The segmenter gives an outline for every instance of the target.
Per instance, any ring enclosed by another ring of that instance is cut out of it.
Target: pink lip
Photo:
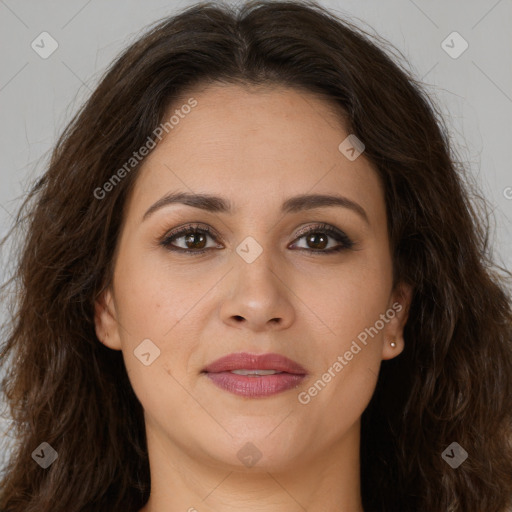
[[[234,370],[248,369],[249,370],[257,369],[282,371],[290,374],[305,375],[307,372],[304,368],[294,361],[286,357],[276,353],[259,354],[239,353],[232,353],[215,361],[204,368],[203,372],[213,373],[228,372]]]
[[[240,396],[255,398],[273,395],[298,386],[307,375],[307,371],[299,364],[279,354],[271,353],[261,355],[244,353],[234,353],[217,360],[207,366],[203,371],[218,387]],[[251,369],[274,370],[284,373],[262,376],[246,376],[229,373],[233,370],[240,370],[243,369],[251,370]]]

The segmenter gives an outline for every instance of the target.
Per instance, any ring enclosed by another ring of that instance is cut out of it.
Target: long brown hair
[[[361,457],[362,498],[365,511],[504,512],[512,497],[512,304],[503,280],[511,274],[493,264],[485,199],[477,197],[449,142],[446,126],[428,94],[398,60],[384,51],[390,45],[312,2],[256,1],[234,8],[214,2],[195,4],[175,16],[162,20],[119,56],[58,140],[47,169],[30,192],[18,215],[19,249],[15,275],[2,288],[12,293],[12,318],[5,330],[0,361],[5,374],[1,387],[11,414],[14,446],[0,484],[0,509],[10,512],[138,511],[149,498],[150,477],[142,407],[132,390],[120,352],[107,349],[95,336],[93,303],[111,279],[113,259],[127,196],[137,175],[137,164],[103,195],[97,192],[133,155],[161,123],[169,105],[196,86],[207,83],[284,85],[320,94],[345,112],[347,130],[365,143],[365,156],[377,167],[385,192],[396,282],[403,281],[413,285],[414,293],[405,332],[405,350],[399,357],[383,363],[374,395],[362,418]],[[45,441],[57,452],[59,458],[45,470],[31,456]],[[455,469],[441,455],[454,441],[467,451],[469,457]]]

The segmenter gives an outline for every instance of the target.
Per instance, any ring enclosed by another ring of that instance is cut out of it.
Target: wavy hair
[[[8,512],[136,512],[149,500],[150,476],[142,406],[132,390],[120,352],[109,349],[97,340],[94,325],[94,302],[112,279],[112,264],[127,197],[136,179],[137,165],[102,200],[94,193],[140,148],[163,119],[168,107],[196,87],[209,84],[278,85],[319,94],[344,113],[347,130],[365,143],[365,157],[376,166],[385,192],[395,282],[406,281],[415,289],[404,334],[406,348],[401,355],[382,364],[375,392],[361,419],[361,491],[365,511],[505,512],[512,495],[512,300],[504,282],[511,274],[495,263],[489,241],[489,206],[477,192],[451,146],[445,122],[424,88],[400,62],[402,56],[385,41],[311,1],[251,1],[236,8],[214,2],[198,3],[153,25],[111,64],[90,96],[59,137],[44,173],[31,189],[19,211],[13,234],[19,232],[14,273],[2,288],[13,308],[2,337],[0,360],[4,373],[1,389],[12,419],[9,432],[15,442],[0,482],[0,508]],[[45,441],[58,452],[57,461],[43,471],[31,455]],[[455,441],[470,455],[456,470],[443,460],[442,452]]]

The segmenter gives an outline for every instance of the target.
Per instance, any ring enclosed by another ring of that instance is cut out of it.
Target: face
[[[147,433],[159,439],[167,453],[183,453],[205,464],[243,468],[242,448],[259,454],[258,467],[286,470],[301,460],[311,460],[323,453],[335,452],[355,429],[373,393],[382,360],[397,356],[403,349],[402,333],[411,291],[403,285],[394,289],[384,193],[376,171],[363,154],[352,160],[339,147],[349,134],[324,98],[285,88],[251,89],[238,86],[211,85],[192,95],[198,104],[185,114],[145,159],[126,207],[123,227],[119,239],[112,286],[96,304],[96,329],[99,339],[113,350],[121,350],[133,389],[144,408]],[[221,377],[203,372],[212,362],[231,353],[280,354],[301,365],[304,375],[244,376],[227,372]],[[222,201],[171,202],[170,194],[215,195]],[[336,196],[338,201],[319,201],[289,200],[306,195]],[[230,389],[218,386],[221,379]]]

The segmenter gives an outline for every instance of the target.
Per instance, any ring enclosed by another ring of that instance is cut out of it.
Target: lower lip
[[[219,387],[236,395],[253,398],[270,396],[296,387],[304,380],[305,375],[301,375],[285,373],[262,376],[248,376],[240,375],[229,372],[221,372],[217,373],[206,373],[207,376]]]

